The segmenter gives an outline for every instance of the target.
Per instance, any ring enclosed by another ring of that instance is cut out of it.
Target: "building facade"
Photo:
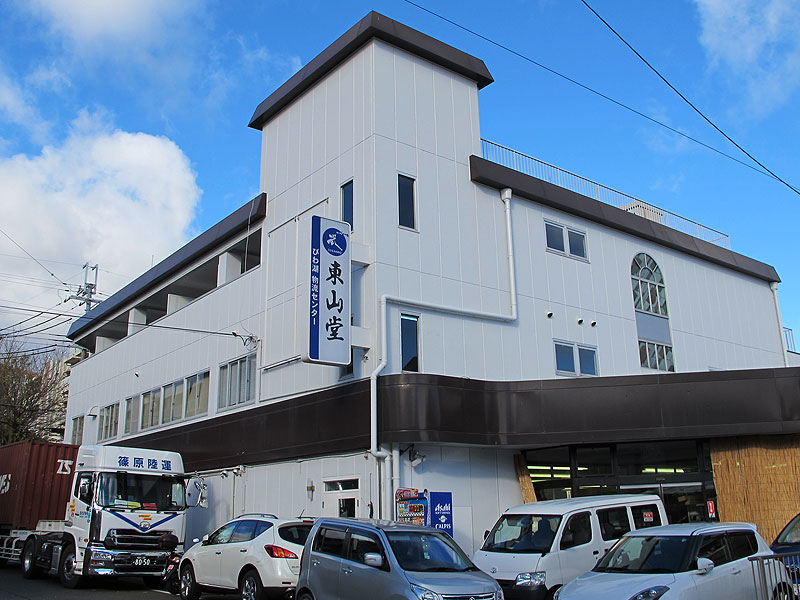
[[[370,13],[259,105],[249,125],[262,133],[261,194],[76,321],[68,335],[92,354],[72,368],[65,440],[80,428],[82,441],[165,448],[182,452],[187,468],[207,474],[212,509],[194,517],[190,534],[203,534],[222,521],[243,512],[394,517],[396,489],[405,488],[451,493],[454,537],[469,551],[476,548],[500,512],[522,501],[633,489],[662,493],[672,520],[756,519],[766,534],[789,516],[791,502],[749,517],[742,488],[796,485],[790,472],[768,466],[772,453],[795,447],[800,427],[800,369],[789,367],[777,297],[778,276],[772,266],[730,251],[725,236],[691,223],[689,232],[667,212],[610,190],[612,205],[582,180],[480,139],[478,91],[493,81],[482,61],[376,13]],[[350,223],[350,366],[328,366],[301,361],[308,348],[308,252],[312,215]]]

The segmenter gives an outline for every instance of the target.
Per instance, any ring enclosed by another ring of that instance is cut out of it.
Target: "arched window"
[[[640,253],[635,256],[631,266],[631,270],[634,304],[636,309],[668,317],[667,302],[664,281],[660,269],[655,261],[648,254]]]
[[[654,259],[645,253],[639,253],[634,258],[631,265],[631,277],[639,345],[640,365],[645,368],[674,372],[675,368],[673,350],[669,325],[669,317],[665,285],[661,270]]]

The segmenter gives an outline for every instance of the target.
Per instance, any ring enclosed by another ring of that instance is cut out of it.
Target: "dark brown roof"
[[[257,107],[248,126],[259,129],[280,111],[373,38],[377,38],[464,76],[475,81],[480,89],[491,83],[493,79],[483,61],[376,12],[370,13],[324,50],[268,97]]]

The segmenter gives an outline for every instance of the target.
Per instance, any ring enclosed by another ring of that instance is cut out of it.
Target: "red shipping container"
[[[0,447],[0,533],[7,532],[12,529],[35,529],[39,520],[63,520],[70,495],[71,486],[79,446],[57,443],[34,441],[24,441]]]

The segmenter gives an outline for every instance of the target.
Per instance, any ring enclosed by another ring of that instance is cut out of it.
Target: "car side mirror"
[[[697,559],[697,568],[700,574],[706,574],[711,571],[714,567],[713,561],[707,558],[702,557]]]
[[[209,541],[209,537],[208,534],[207,534],[202,537],[201,542],[202,545],[208,545]]]
[[[488,529],[484,531],[483,539],[486,540],[488,537],[490,533],[490,532]]]
[[[376,568],[381,568],[383,565],[383,558],[379,553],[364,553],[364,563],[368,566]]]

